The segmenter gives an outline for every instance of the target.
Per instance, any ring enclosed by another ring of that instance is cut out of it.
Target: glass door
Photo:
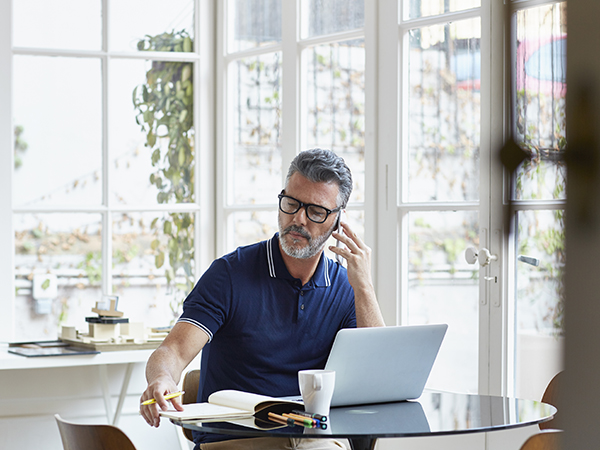
[[[565,259],[564,238],[565,171],[560,159],[565,146],[565,84],[566,14],[565,3],[520,1],[511,3],[508,23],[502,1],[431,1],[405,0],[400,7],[400,107],[398,220],[400,275],[398,324],[448,323],[449,329],[428,384],[429,388],[511,395],[538,400],[551,377],[561,368],[562,300],[562,273]],[[530,157],[518,169],[511,184],[497,154],[509,132]],[[507,233],[503,219],[511,201],[513,210],[511,233]],[[510,44],[510,63],[506,68],[503,42],[506,31]],[[512,80],[512,98],[507,95],[508,80]]]
[[[513,357],[509,362],[513,384],[508,390],[516,396],[539,399],[552,376],[562,369],[563,313],[565,250],[564,220],[566,169],[562,156],[566,147],[565,110],[566,84],[566,3],[548,2],[544,4],[521,2],[511,13],[511,63],[513,90],[512,134],[517,142],[531,156],[516,170],[511,197],[515,211],[513,228],[514,238],[510,246],[510,259],[513,263],[508,269],[515,282],[509,296],[515,303],[509,319],[515,324],[508,335]]]
[[[403,110],[403,132],[401,148],[399,211],[402,239],[406,243],[401,252],[407,271],[403,270],[401,324],[447,323],[449,327],[443,345],[428,383],[428,387],[467,392],[478,392],[480,270],[464,261],[465,248],[479,248],[483,243],[479,230],[487,228],[487,220],[482,211],[482,201],[485,197],[487,175],[482,173],[482,73],[481,69],[482,27],[481,9],[479,1],[459,2],[422,2],[413,0],[405,2],[400,28],[404,63]]]

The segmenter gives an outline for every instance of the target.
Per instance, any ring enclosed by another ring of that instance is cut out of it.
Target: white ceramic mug
[[[299,386],[304,405],[306,411],[314,414],[329,415],[330,406],[335,384],[335,371],[327,370],[303,370],[298,372]]]

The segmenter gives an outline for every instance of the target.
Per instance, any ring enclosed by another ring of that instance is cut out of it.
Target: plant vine
[[[150,183],[158,189],[157,202],[161,204],[194,202],[194,181],[195,153],[194,149],[192,64],[187,62],[154,60],[146,75],[146,81],[133,90],[133,102],[136,112],[136,121],[146,136],[145,146],[150,153],[151,162],[154,169],[149,178]],[[152,220],[151,227],[155,235],[151,245],[156,269],[164,268],[168,287],[175,285],[179,291],[171,305],[174,316],[178,314],[184,295],[192,289],[195,280],[192,267],[194,259],[194,217],[188,213],[169,213]],[[190,52],[193,48],[193,41],[185,30],[152,36],[146,36],[138,42],[137,48],[141,51]]]

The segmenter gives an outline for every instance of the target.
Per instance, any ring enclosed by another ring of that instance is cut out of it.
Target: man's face
[[[334,229],[336,220],[339,213],[331,213],[323,223],[312,222],[306,215],[306,209],[303,207],[294,214],[286,214],[279,210],[278,221],[281,247],[287,256],[302,259],[312,258],[320,253]],[[337,207],[336,202],[339,191],[338,186],[334,183],[315,183],[310,181],[296,172],[290,179],[285,189],[285,194],[304,203],[319,205],[331,210]]]

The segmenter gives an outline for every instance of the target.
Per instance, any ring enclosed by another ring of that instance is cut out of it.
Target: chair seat
[[[184,377],[183,386],[184,393],[182,401],[183,404],[197,403],[197,396],[199,387],[200,373],[200,369],[195,369],[187,372]],[[182,428],[184,434],[187,439],[193,442],[192,431],[186,428]]]
[[[93,424],[79,424],[66,421],[56,414],[55,418],[57,422],[63,445],[64,450],[136,450],[135,446],[124,432],[117,427],[111,425]]]
[[[562,430],[546,430],[532,436],[528,438],[522,446],[520,450],[561,450],[561,446]]]

